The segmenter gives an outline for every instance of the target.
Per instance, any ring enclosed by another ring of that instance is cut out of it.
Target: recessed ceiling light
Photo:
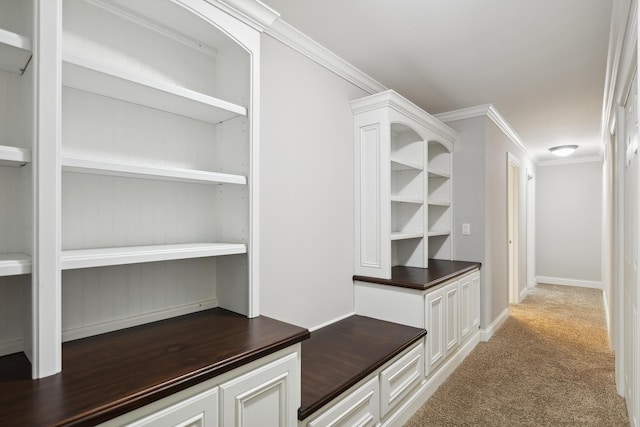
[[[578,146],[576,145],[564,145],[562,146],[558,146],[550,148],[549,151],[556,156],[561,157],[565,157],[570,155],[576,150]]]

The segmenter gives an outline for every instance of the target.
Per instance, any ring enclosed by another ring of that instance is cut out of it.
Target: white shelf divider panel
[[[0,277],[25,274],[31,273],[31,269],[32,263],[31,258],[29,255],[22,253],[2,253],[0,256]]]
[[[196,243],[194,244],[178,244],[124,247],[74,250],[63,250],[61,256],[61,268],[64,270],[140,263],[221,256],[247,253],[246,244],[230,243]]]
[[[414,239],[419,238],[423,238],[425,233],[421,232],[394,232],[392,233],[391,234],[391,239],[392,241],[401,240]]]
[[[428,203],[428,205],[435,206],[449,207],[451,202],[432,200],[431,199]]]
[[[63,54],[63,63],[62,82],[64,86],[73,88],[180,115],[215,124],[239,116],[246,116],[247,112],[246,108],[220,99],[185,88],[150,79],[137,76],[100,64],[95,63],[69,54]]]
[[[144,179],[161,180],[210,184],[221,184],[225,183],[246,185],[247,181],[245,176],[187,169],[139,164],[124,163],[81,157],[77,156],[65,155],[61,160],[63,171],[134,178]]]
[[[32,54],[32,44],[30,38],[0,28],[0,70],[8,71],[13,73],[22,74],[30,59]]]
[[[450,174],[448,172],[435,170],[429,170],[428,173],[428,177],[431,178],[450,178]]]
[[[391,169],[392,171],[415,170],[419,171],[423,170],[423,167],[417,163],[410,162],[396,158],[391,158]]]
[[[428,232],[428,237],[443,236],[450,235],[450,230],[433,230]]]
[[[32,155],[31,154],[31,150],[16,147],[0,145],[0,166],[12,166],[19,167],[31,162]]]
[[[417,198],[406,197],[400,196],[391,196],[390,199],[393,202],[402,203],[419,204],[421,205],[425,202],[421,199]]]

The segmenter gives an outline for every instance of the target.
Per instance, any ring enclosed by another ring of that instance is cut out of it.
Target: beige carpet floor
[[[520,304],[510,306],[510,317],[488,342],[479,344],[457,369],[405,426],[629,426],[624,400],[616,394],[614,379],[614,357],[608,346],[601,291],[590,289],[548,285],[538,285]]]

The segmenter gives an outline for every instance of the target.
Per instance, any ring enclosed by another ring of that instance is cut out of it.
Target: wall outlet
[[[462,226],[462,234],[465,235],[470,235],[471,233],[470,224],[468,223],[463,223]]]

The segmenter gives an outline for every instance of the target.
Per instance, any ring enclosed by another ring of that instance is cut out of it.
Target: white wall
[[[601,256],[602,244],[602,162],[589,162],[538,167],[537,186],[536,232],[537,248],[536,254],[538,282],[602,287],[602,260]]]
[[[368,94],[268,36],[263,35],[261,77],[262,93],[261,174],[261,266],[261,314],[305,327],[312,328],[354,312],[353,294],[353,193],[353,119],[349,102]]]

